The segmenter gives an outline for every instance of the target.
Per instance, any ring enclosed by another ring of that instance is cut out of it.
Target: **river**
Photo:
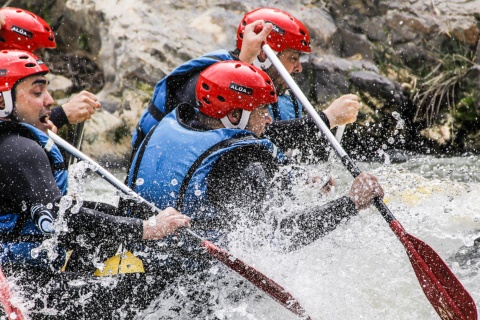
[[[230,251],[280,284],[299,301],[313,319],[438,319],[437,315],[422,291],[403,246],[376,209],[367,209],[340,225],[337,229],[302,249],[288,253],[274,251],[270,246],[250,246],[250,239],[255,236],[247,229],[233,236]],[[480,236],[480,164],[478,156],[443,158],[423,156],[414,158],[400,164],[376,163],[359,163],[360,168],[377,176],[385,191],[385,202],[407,232],[429,244],[446,262],[470,293],[477,304],[480,300],[480,254],[474,245],[474,239]],[[227,297],[238,288],[234,285],[222,283],[215,295],[218,302],[213,315],[204,318],[235,319],[299,319],[271,299],[260,294],[246,300],[233,302]],[[320,197],[316,188],[311,186],[298,186],[296,191],[302,198],[304,206],[345,194],[352,180],[341,165],[334,163],[332,173],[338,183],[333,193],[326,198]],[[86,199],[115,203],[118,198],[115,189],[96,175],[88,177]],[[171,306],[185,306],[189,302],[182,297],[167,301],[160,298],[145,314],[139,315],[139,319],[160,319]],[[320,174],[325,171],[324,165],[306,167],[309,173]],[[120,179],[124,177],[121,171],[113,171]],[[232,279],[238,279],[237,274],[227,272]],[[195,288],[179,287],[180,292]],[[296,204],[285,204],[285,209],[292,207]],[[210,279],[215,282],[215,271]]]

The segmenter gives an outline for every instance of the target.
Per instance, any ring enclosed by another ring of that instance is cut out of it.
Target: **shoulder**
[[[271,176],[278,166],[275,159],[265,146],[260,143],[253,143],[249,144],[236,145],[220,156],[212,171],[222,176],[226,176],[230,174],[242,176],[243,175],[256,178],[265,179],[269,176]]]
[[[30,163],[34,159],[38,159],[44,157],[48,160],[45,153],[41,147],[38,142],[32,139],[21,135],[17,133],[5,133],[0,135],[0,148],[4,156],[0,157],[0,162],[4,164],[6,160],[11,163]]]

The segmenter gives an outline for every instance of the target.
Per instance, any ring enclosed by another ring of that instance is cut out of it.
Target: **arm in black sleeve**
[[[90,238],[97,239],[104,239],[106,240],[111,239],[118,242],[123,241],[141,241],[143,234],[143,221],[140,219],[114,216],[95,210],[83,207],[81,207],[78,213],[72,213],[67,211],[65,219],[71,234],[74,236],[82,234],[88,234]]]
[[[0,206],[4,212],[18,212],[26,215],[25,217],[33,220],[43,233],[52,233],[51,221],[57,219],[59,208],[58,204],[62,195],[54,179],[48,158],[46,154],[36,141],[17,135],[9,135],[0,139],[0,147],[4,150],[8,150],[0,160],[0,170],[2,178],[0,182],[0,192],[2,199]],[[116,217],[94,210],[82,208],[79,213],[71,213],[68,209],[65,214],[65,220],[72,236],[88,232],[95,233],[97,238],[114,237],[118,240],[126,239],[141,240],[143,233],[143,225],[141,220],[137,219]]]
[[[233,212],[240,209],[243,217],[253,222],[262,218],[262,208],[273,171],[274,164],[268,165],[268,160],[261,157],[269,157],[273,160],[271,155],[259,153],[256,146],[250,146],[237,149],[222,156],[215,164],[208,177],[207,196],[215,207],[222,214],[222,220],[234,225],[238,222]]]
[[[269,161],[260,157],[251,149],[240,150],[228,153],[218,160],[208,177],[209,184],[207,188],[208,197],[219,211],[223,211],[224,219],[229,224],[237,222],[238,216],[232,216],[236,209],[241,209],[242,218],[253,223],[263,218],[264,203],[268,192],[280,193],[284,191],[272,185],[271,180],[273,174],[277,168],[273,164],[269,165]],[[309,244],[336,228],[341,222],[358,213],[353,202],[349,197],[343,197],[325,204],[293,213],[277,222],[278,229],[283,239],[288,239],[287,250],[293,250]]]
[[[52,121],[55,126],[59,129],[65,125],[69,124],[69,121],[62,107],[63,106],[57,106],[51,110],[50,120]]]
[[[311,243],[334,229],[343,221],[358,213],[352,200],[345,196],[328,203],[322,206],[315,207],[303,212],[294,213],[288,217],[279,221],[279,230],[282,236],[289,239],[287,247],[288,250],[294,250]]]
[[[320,131],[310,116],[305,116],[305,117],[288,120],[274,121],[273,123],[266,127],[265,136],[277,145],[281,150],[286,151],[290,149],[299,149],[302,153],[302,159],[304,160],[309,159],[317,161],[325,161],[328,157],[328,141]],[[329,128],[328,118],[321,111],[319,115]],[[314,159],[310,159],[312,155]]]

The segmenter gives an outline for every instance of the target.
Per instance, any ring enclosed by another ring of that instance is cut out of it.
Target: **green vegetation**
[[[474,51],[458,39],[453,38],[441,48],[433,48],[432,52],[437,64],[433,68],[431,72],[424,76],[414,95],[414,100],[418,106],[414,120],[425,120],[428,126],[433,124],[439,115],[444,111],[448,110],[454,119],[457,118],[456,111],[458,106],[462,106],[462,110],[472,104],[468,102],[472,100],[471,94],[472,88],[468,87],[468,82],[464,81],[465,77],[473,63]]]
[[[78,42],[79,48],[88,52],[90,51],[89,42],[89,35],[85,33],[81,33],[78,39]]]

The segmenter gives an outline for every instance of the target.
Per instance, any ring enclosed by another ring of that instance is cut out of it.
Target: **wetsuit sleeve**
[[[273,123],[266,127],[265,136],[269,139],[283,151],[286,151],[290,149],[299,149],[302,153],[304,160],[307,158],[312,159],[312,155],[316,161],[325,161],[328,157],[327,149],[329,145],[326,139],[317,127],[313,120],[309,115],[304,117],[288,120],[274,121]],[[320,113],[322,120],[326,121],[326,125],[329,126],[328,118],[322,113]]]
[[[48,158],[46,154],[38,143],[30,139],[16,135],[8,135],[8,137],[0,139],[0,147],[4,150],[8,150],[0,160],[1,175],[0,190],[4,194],[9,194],[3,200],[1,205],[4,212],[21,212],[31,217],[42,231],[48,233],[52,232],[50,221],[57,219],[59,207],[58,203],[62,196],[53,176]],[[70,232],[73,236],[88,232],[95,233],[95,238],[115,237],[116,240],[130,239],[137,240],[141,239],[143,234],[143,224],[141,219],[115,217],[92,209],[83,208],[77,213],[71,213],[68,209],[64,217]]]
[[[62,107],[63,106],[57,106],[51,110],[50,120],[52,121],[55,126],[59,129],[65,125],[69,124],[69,121]]]
[[[255,147],[250,148],[246,148],[236,152],[230,152],[222,156],[215,164],[208,177],[207,196],[217,210],[223,214],[222,219],[228,219],[229,223],[235,223],[236,221],[234,212],[235,208],[239,208],[244,216],[247,215],[251,219],[256,220],[262,216],[262,205],[267,193],[267,187],[270,181],[272,168],[268,168],[256,153]]]
[[[101,240],[102,239],[113,239],[116,241],[140,241],[143,236],[143,221],[140,219],[114,216],[92,209],[81,207],[78,213],[68,213],[66,216],[67,225],[71,231],[72,235],[88,234],[90,238]]]
[[[223,223],[228,224],[237,223],[238,214],[242,214],[242,223],[246,217],[253,223],[259,219],[263,219],[265,207],[265,198],[270,194],[282,200],[282,196],[289,197],[285,193],[281,184],[276,183],[276,187],[271,183],[272,174],[276,169],[264,161],[255,161],[255,152],[243,150],[242,152],[230,152],[217,161],[208,178],[207,196],[218,211],[223,212]],[[284,218],[279,219],[274,223],[282,239],[282,243],[286,250],[293,250],[309,244],[333,230],[342,222],[358,213],[352,200],[348,197],[342,197],[326,204],[294,212]]]
[[[174,92],[174,98],[172,102],[169,102],[169,105],[175,105],[176,106],[181,103],[187,103],[193,106],[197,105],[196,104],[196,98],[195,94],[197,81],[200,75],[200,71],[192,75],[187,79],[185,81],[182,85],[175,87]]]
[[[328,203],[324,205],[315,207],[301,212],[292,213],[290,216],[279,221],[278,228],[282,236],[288,239],[286,246],[286,250],[293,250],[309,244],[336,228],[338,224],[355,215],[358,213],[352,200],[349,197],[345,196]]]

